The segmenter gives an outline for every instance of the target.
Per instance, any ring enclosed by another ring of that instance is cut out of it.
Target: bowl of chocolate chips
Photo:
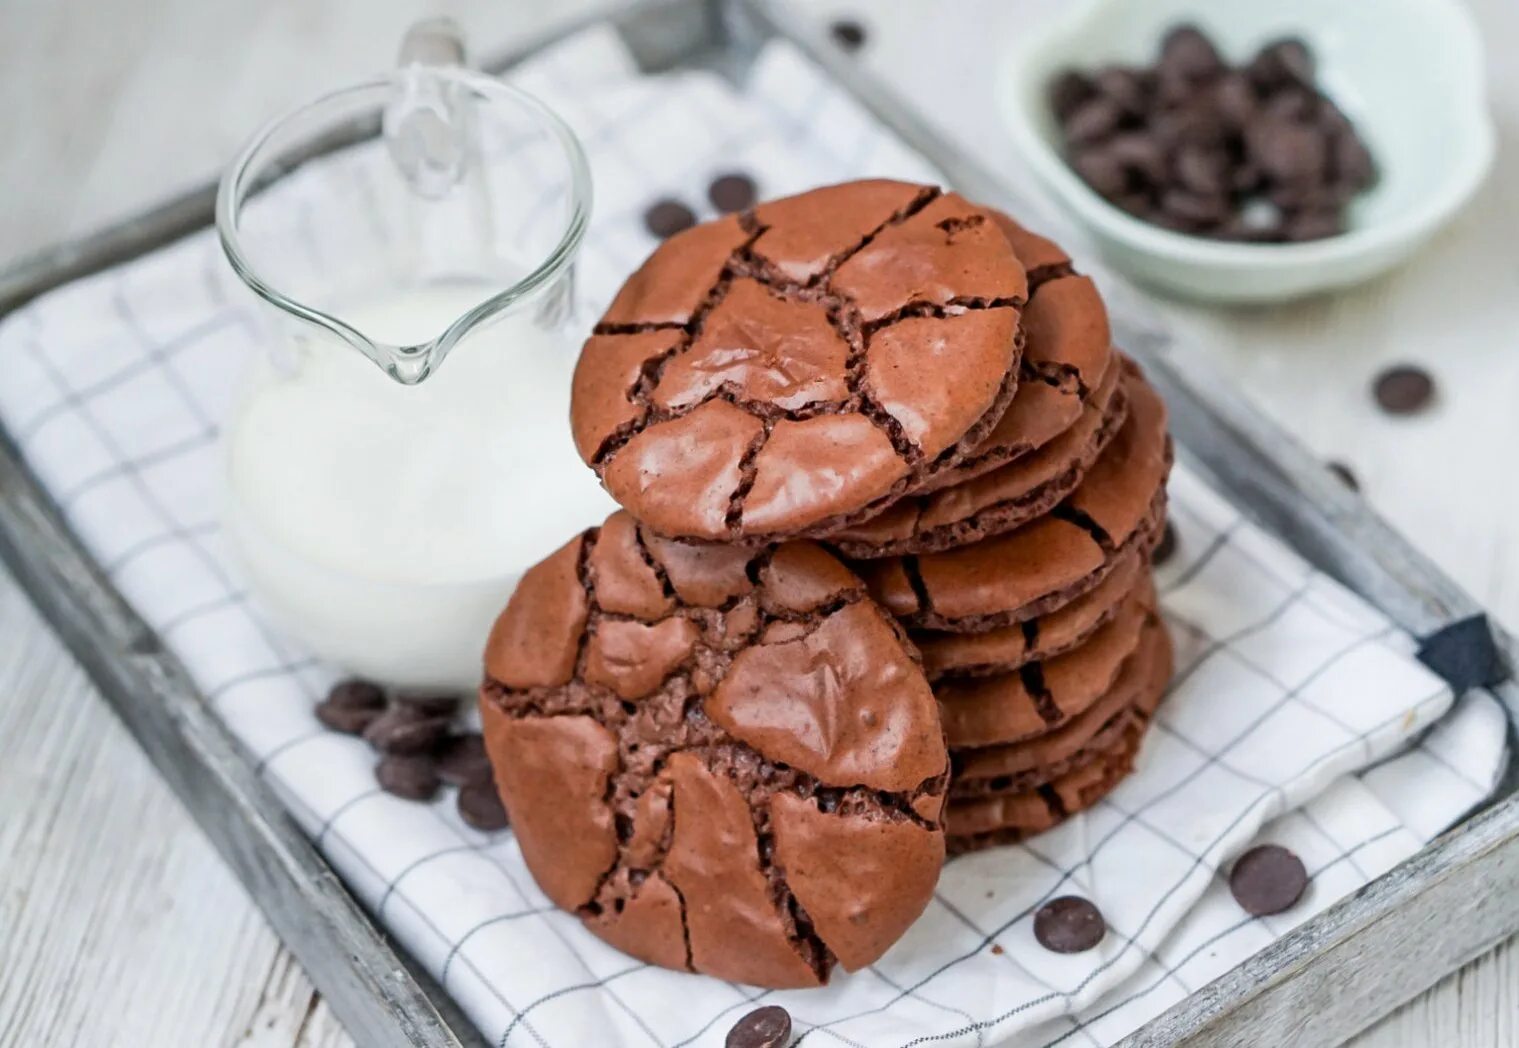
[[[1351,3],[1298,0],[1088,0],[1020,40],[1005,60],[997,95],[1020,156],[1086,228],[1113,263],[1144,284],[1184,297],[1227,303],[1273,302],[1346,287],[1380,274],[1413,255],[1476,191],[1493,163],[1495,134],[1484,96],[1481,41],[1461,0],[1380,0]]]

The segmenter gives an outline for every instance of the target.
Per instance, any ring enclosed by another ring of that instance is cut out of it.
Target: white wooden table
[[[345,1045],[351,1043],[262,917],[9,577],[0,572],[0,1046]],[[1412,266],[1354,292],[1279,309],[1213,311],[1171,304],[1166,309],[1215,351],[1237,379],[1321,455],[1350,463],[1371,500],[1507,624],[1519,625],[1519,267],[1519,73],[1508,55],[1519,45],[1519,5],[1512,0],[1470,0],[1482,20],[1501,140],[1499,168],[1476,204]],[[95,226],[215,172],[253,125],[294,101],[388,62],[404,26],[423,13],[452,13],[482,46],[497,45],[594,2],[512,0],[250,0],[208,4],[195,0],[8,0],[0,18],[0,262]],[[984,92],[974,89],[1031,5],[1055,0],[962,0],[930,8],[913,0],[812,0],[806,17],[859,12],[871,31],[862,57],[988,158],[1016,173]],[[1519,949],[1511,943],[1463,969],[1368,1033],[1362,1045],[1519,1046]],[[1402,359],[1424,363],[1441,384],[1438,407],[1418,419],[1388,420],[1370,403],[1369,379],[1381,366]]]

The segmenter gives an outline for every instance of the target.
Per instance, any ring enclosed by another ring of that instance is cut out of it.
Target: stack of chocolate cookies
[[[667,240],[626,283],[584,347],[575,377],[571,424],[578,450],[624,509],[529,571],[489,639],[482,702],[487,750],[526,861],[547,894],[611,944],[654,963],[767,986],[818,985],[836,961],[853,970],[878,958],[927,906],[945,852],[1022,838],[1092,803],[1125,775],[1170,671],[1170,647],[1155,610],[1148,555],[1162,533],[1169,451],[1164,408],[1134,365],[1113,351],[1101,298],[1061,251],[1004,216],[932,187],[876,179],[824,188],[691,228]]]
[[[1024,345],[1018,393],[990,435],[960,463],[941,470],[927,488],[831,538],[867,581],[872,594],[908,628],[939,699],[954,764],[946,824],[952,852],[1019,840],[1093,804],[1128,773],[1144,730],[1172,672],[1170,643],[1157,612],[1149,558],[1165,529],[1165,484],[1172,458],[1164,405],[1133,362],[1114,350],[1104,304],[1092,280],[1077,273],[1060,247],[996,212],[992,217],[1027,268],[1030,293],[1022,314]]]

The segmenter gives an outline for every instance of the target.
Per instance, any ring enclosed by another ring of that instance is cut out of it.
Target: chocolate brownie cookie
[[[481,704],[486,747],[524,859],[545,893],[612,945],[651,963],[776,988],[820,985],[836,961],[853,970],[873,962],[917,918],[932,895],[944,853],[941,817],[949,764],[937,704],[899,627],[868,598],[862,583],[822,547],[802,541],[756,550],[660,540],[619,512],[527,572],[488,640]]]
[[[1127,729],[1122,745],[1100,758],[1066,773],[1039,788],[1025,792],[952,802],[946,816],[949,853],[955,855],[995,845],[1015,843],[1052,828],[1067,818],[1091,807],[1115,788],[1131,772],[1144,735],[1144,724],[1131,724]]]
[[[1116,615],[1125,600],[1140,587],[1145,594],[1154,591],[1141,550],[1134,549],[1123,555],[1108,576],[1094,589],[1051,613],[1020,623],[976,634],[933,631],[915,631],[912,637],[919,650],[930,682],[949,677],[972,677],[1013,671],[1029,662],[1051,658],[1079,646]]]
[[[1164,526],[1165,482],[1172,459],[1164,406],[1153,390],[1141,380],[1129,386],[1129,417],[1071,497],[1049,514],[1010,532],[948,551],[862,561],[855,564],[876,598],[908,626],[957,632],[982,632],[1044,615],[1095,589],[1134,548],[1147,552],[1159,539]]]
[[[941,705],[943,721],[951,750],[1015,743],[1053,731],[1093,706],[1112,690],[1126,661],[1140,648],[1143,633],[1160,628],[1153,609],[1135,600],[1126,604],[1109,624],[1103,627],[1085,645],[1043,663],[1031,663],[1018,672],[994,676],[943,681],[934,689]]]
[[[948,488],[900,499],[877,516],[830,536],[829,542],[846,555],[859,559],[954,549],[1012,529],[1046,513],[1073,492],[1126,419],[1128,392],[1115,367],[1102,389],[1084,406],[1082,419],[1036,451]]]
[[[1025,345],[1018,390],[1008,409],[987,437],[956,466],[943,470],[924,487],[925,491],[957,484],[1033,452],[1078,422],[1087,403],[1108,382],[1115,358],[1106,308],[1092,281],[1075,273],[1068,256],[1055,243],[1028,231],[1001,212],[993,215],[1028,271],[1029,300],[1024,312]]]
[[[1055,728],[1020,742],[1004,745],[952,751],[952,797],[967,797],[1027,791],[1043,784],[1115,747],[1130,722],[1147,722],[1164,695],[1172,674],[1173,660],[1170,638],[1162,626],[1147,627],[1134,654],[1125,661],[1112,687],[1092,705]]]
[[[991,215],[956,195],[913,184],[876,180],[823,188],[690,229],[665,241],[624,286],[582,350],[573,383],[571,421],[577,447],[615,499],[658,535],[757,546],[779,538],[820,535],[870,516],[964,458],[991,430],[1016,392],[1021,349],[1020,314],[1028,293],[1023,269]]]

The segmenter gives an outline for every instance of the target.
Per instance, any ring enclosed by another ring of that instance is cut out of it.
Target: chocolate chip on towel
[[[1093,948],[1104,938],[1106,930],[1105,921],[1099,909],[1089,900],[1074,896],[1064,896],[1045,903],[1035,914],[1034,931],[1036,939],[1045,948],[1057,953],[1077,953]]]
[[[665,199],[652,204],[645,213],[644,222],[648,232],[659,239],[665,239],[690,227],[695,224],[696,218],[691,209],[678,201]]]
[[[373,682],[357,679],[348,679],[338,683],[331,688],[325,700],[316,706],[315,715],[322,724],[333,730],[349,734],[361,734],[383,712],[386,702],[383,690]]]
[[[385,791],[408,800],[423,801],[431,800],[436,794],[441,784],[432,759],[424,755],[409,755],[391,754],[383,757],[376,767],[376,780]]]
[[[757,189],[754,180],[743,173],[733,172],[714,178],[708,189],[708,197],[713,206],[722,213],[742,212],[753,206],[757,198]]]
[[[1280,913],[1292,907],[1301,897],[1308,883],[1308,877],[1303,863],[1294,853],[1278,845],[1268,844],[1255,847],[1243,854],[1235,863],[1230,873],[1229,882],[1231,893],[1244,910],[1256,917]]]
[[[739,1020],[730,1030],[725,1040],[725,1048],[782,1048],[789,1043],[792,1030],[791,1018],[786,1009],[772,1004],[752,1011]]]
[[[1152,564],[1157,566],[1162,565],[1170,559],[1176,550],[1178,542],[1174,527],[1167,521],[1161,539],[1155,548],[1151,556]]]
[[[472,782],[461,787],[457,801],[458,812],[465,823],[483,832],[492,832],[506,828],[510,823],[494,782],[489,780]]]
[[[455,693],[432,691],[403,691],[397,693],[395,699],[397,703],[429,716],[439,716],[452,715],[457,712],[460,702],[460,696]]]
[[[466,733],[452,736],[444,741],[435,752],[439,775],[448,784],[462,786],[477,782],[487,782],[491,780],[492,773],[481,735],[477,733]]]
[[[431,716],[400,705],[390,708],[371,723],[364,731],[365,740],[383,753],[415,754],[432,749],[449,733],[452,718]]]

